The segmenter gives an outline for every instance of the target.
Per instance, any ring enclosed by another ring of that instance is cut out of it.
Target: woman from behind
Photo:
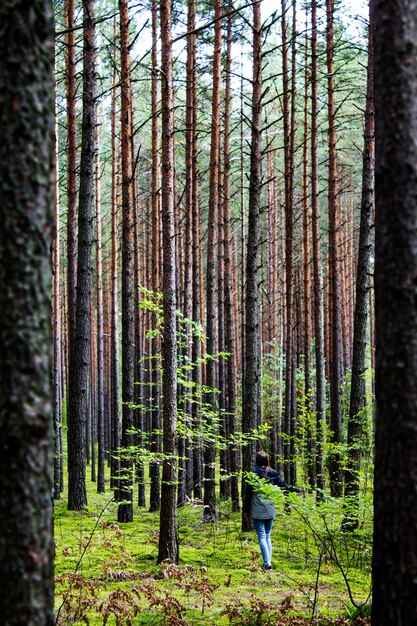
[[[257,493],[250,482],[246,482],[243,510],[244,516],[251,519],[252,525],[257,535],[262,556],[264,562],[262,567],[266,570],[272,570],[272,551],[271,532],[276,513],[274,502],[267,500]],[[259,478],[265,479],[270,483],[278,486],[288,492],[304,493],[302,489],[288,485],[284,479],[273,469],[269,465],[268,455],[263,451],[259,451],[256,456],[255,466],[252,472]]]

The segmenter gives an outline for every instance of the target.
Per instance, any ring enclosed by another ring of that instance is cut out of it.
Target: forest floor
[[[96,495],[94,483],[89,483],[88,509],[82,512],[68,512],[64,499],[55,503],[56,587],[56,625],[66,624],[151,625],[183,626],[205,624],[243,626],[259,626],[315,624],[319,626],[352,624],[356,626],[369,624],[370,565],[371,551],[370,545],[371,525],[365,516],[357,533],[342,533],[339,528],[343,513],[340,503],[330,500],[319,508],[312,497],[293,499],[289,507],[277,504],[277,516],[272,533],[273,549],[273,571],[262,571],[259,549],[255,533],[241,533],[241,514],[232,512],[230,502],[219,502],[217,521],[205,523],[202,518],[202,506],[190,504],[178,509],[179,565],[157,565],[159,514],[135,507],[134,523],[123,525],[117,524],[117,504],[111,500],[112,493]]]

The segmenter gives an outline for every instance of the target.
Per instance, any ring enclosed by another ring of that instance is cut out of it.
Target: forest
[[[132,625],[299,626],[417,626],[417,529],[417,0],[241,0],[4,0],[0,6],[0,622],[5,626]],[[274,518],[268,549],[260,533],[254,501],[274,511],[261,522]]]

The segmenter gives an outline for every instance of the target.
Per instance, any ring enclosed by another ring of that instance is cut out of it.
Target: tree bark
[[[75,0],[66,0],[65,12],[66,16],[66,26],[68,31],[66,39],[66,95],[67,117],[67,264],[67,296],[68,318],[68,335],[67,342],[70,355],[74,347],[76,308],[77,255],[77,131],[76,98],[77,87],[76,78],[75,14]],[[67,387],[67,401],[69,392]],[[70,379],[68,375],[68,382],[70,385]]]
[[[416,296],[417,246],[417,162],[416,158],[417,112],[417,2],[413,0],[401,1],[393,4],[375,0],[375,58],[376,198],[375,302],[376,312],[376,448],[375,468],[372,626],[410,626],[417,623],[416,583],[417,575],[417,495],[415,478],[417,469],[417,441],[416,418],[417,396],[417,319]]]
[[[53,498],[58,500],[61,496],[61,467],[63,460],[61,455],[60,444],[62,436],[62,385],[61,330],[60,289],[60,249],[59,226],[59,208],[60,210],[59,185],[58,136],[58,125],[56,120],[55,125],[55,215],[54,233],[52,252],[53,276],[53,309],[52,313],[53,333],[53,384],[54,390],[53,411],[54,433],[54,460],[53,483]],[[57,119],[55,105],[55,119]]]
[[[371,19],[369,26],[367,93],[365,120],[363,163],[361,209],[358,260],[356,278],[356,290],[354,323],[353,356],[351,379],[351,386],[347,441],[348,445],[348,468],[345,473],[345,495],[359,498],[359,479],[362,433],[363,435],[364,410],[366,406],[366,384],[364,376],[366,369],[366,356],[368,309],[368,282],[372,244],[371,238],[372,234],[374,191],[375,150],[375,132],[373,86],[373,24]],[[356,528],[357,522],[356,515],[353,523]]]
[[[94,172],[95,132],[96,119],[95,102],[95,41],[94,0],[83,0],[84,27],[83,70],[83,108],[78,217],[78,246],[77,279],[76,324],[74,343],[74,351],[70,353],[70,394],[68,404],[68,510],[82,510],[87,504],[85,477],[86,463],[85,447],[88,400],[90,325],[91,275],[92,267]]]
[[[50,626],[54,625],[53,604],[53,539],[51,502],[53,457],[51,291],[52,280],[50,254],[54,224],[53,203],[54,122],[54,39],[52,3],[46,0],[35,0],[31,3],[12,1],[0,4],[0,206],[0,341],[0,520],[0,613],[2,622],[11,626]]]
[[[340,452],[337,446],[342,442],[341,390],[342,376],[342,335],[341,312],[340,258],[339,245],[340,239],[338,225],[337,170],[336,153],[336,111],[334,97],[334,29],[333,25],[334,17],[334,0],[326,0],[327,25],[326,30],[326,52],[328,95],[328,132],[329,150],[328,173],[328,218],[329,240],[329,318],[331,322],[329,371],[330,375],[330,443],[335,445],[329,453],[330,488],[332,496],[338,497],[342,495],[342,484],[343,478],[341,464]]]
[[[152,115],[152,263],[152,289],[155,295],[160,292],[161,287],[160,280],[160,265],[159,261],[161,245],[160,236],[160,168],[159,145],[158,92],[159,73],[158,68],[158,0],[152,0],[152,78],[151,93]],[[150,372],[152,384],[149,389],[152,397],[151,404],[151,451],[157,453],[160,449],[160,435],[156,433],[161,430],[160,399],[160,379],[158,359],[150,359]],[[150,463],[150,512],[160,510],[160,462],[157,460]],[[157,355],[161,348],[159,338],[155,337],[149,342],[152,356]],[[152,325],[156,328],[158,316],[155,312],[152,316]]]
[[[96,262],[97,308],[97,431],[98,453],[97,484],[97,493],[104,493],[105,489],[105,468],[104,463],[105,459],[104,404],[104,341],[103,318],[103,303],[102,238],[101,211],[101,171],[98,144],[98,129],[97,131],[96,175]]]
[[[217,266],[216,259],[216,241],[219,199],[220,153],[220,103],[222,28],[222,0],[215,0],[215,24],[212,81],[211,145],[210,152],[209,212],[208,221],[207,266],[206,299],[206,323],[207,345],[206,349],[209,356],[206,366],[206,384],[209,389],[206,401],[212,412],[216,412],[218,403],[214,390],[217,386],[217,370],[215,360],[211,357],[215,356],[217,343],[216,320],[216,305],[218,290],[216,275]],[[213,519],[216,514],[215,483],[215,444],[207,442],[204,452],[204,512],[208,519]],[[213,420],[207,416],[207,427],[210,431],[213,427]]]
[[[285,299],[286,313],[285,340],[285,398],[283,426],[282,430],[286,437],[283,447],[284,451],[284,477],[290,483],[291,458],[291,440],[293,415],[292,411],[293,401],[292,396],[294,373],[293,368],[293,353],[294,317],[293,313],[294,291],[293,285],[294,247],[294,223],[292,170],[293,159],[291,146],[292,140],[290,109],[290,85],[289,80],[286,5],[286,0],[281,0],[282,16],[282,45],[283,87],[283,110],[284,144],[285,196]]]
[[[162,221],[164,254],[163,259],[163,312],[164,318],[162,363],[163,371],[163,452],[164,456],[161,489],[160,535],[159,542],[158,563],[167,560],[177,563],[179,556],[176,520],[176,489],[177,473],[176,450],[177,396],[177,353],[176,330],[176,273],[174,195],[174,107],[171,14],[171,0],[160,0],[162,88],[161,92],[162,112]]]
[[[260,201],[261,179],[262,98],[262,32],[260,3],[254,3],[253,8],[253,80],[252,103],[250,171],[249,188],[249,209],[246,266],[246,297],[245,316],[246,324],[244,357],[245,361],[242,389],[242,433],[249,433],[254,429],[259,428],[261,423],[261,412],[260,399],[261,391],[260,368],[260,306],[259,283],[260,245]],[[250,471],[255,459],[256,441],[251,440],[242,449],[242,471]],[[244,515],[242,521],[242,529],[247,531],[247,523]],[[243,480],[243,498],[245,483]]]
[[[122,169],[122,214],[123,218],[122,243],[122,420],[120,494],[122,500],[118,508],[118,522],[127,523],[133,521],[133,460],[128,450],[132,443],[133,413],[132,405],[133,401],[134,349],[134,327],[133,304],[134,300],[133,279],[133,255],[134,251],[133,236],[134,223],[133,219],[132,166],[132,124],[131,119],[132,113],[129,28],[128,0],[119,0],[120,20],[121,89],[121,147]]]
[[[323,438],[325,418],[324,340],[323,335],[323,298],[321,273],[322,269],[320,247],[320,223],[318,153],[318,64],[317,41],[317,0],[312,0],[311,9],[312,34],[311,49],[311,178],[312,232],[313,278],[314,324],[315,354],[316,387],[315,398],[316,444],[316,476],[318,489],[322,490],[324,486]]]

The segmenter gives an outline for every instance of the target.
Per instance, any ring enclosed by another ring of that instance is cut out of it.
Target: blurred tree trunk
[[[417,252],[417,166],[416,153],[417,117],[417,0],[400,1],[395,4],[375,0],[375,50],[376,208],[375,294],[376,302],[376,451],[375,467],[372,626],[411,626],[417,623],[416,583],[417,569],[417,493],[416,489],[417,447],[416,413],[417,401],[417,317],[416,294]]]
[[[51,294],[52,277],[50,256],[54,223],[53,203],[54,121],[54,31],[52,3],[46,0],[35,0],[29,3],[13,0],[0,4],[0,207],[0,342],[0,519],[0,613],[2,623],[12,626],[50,626],[54,625],[53,600],[53,568],[52,491],[53,445]]]

